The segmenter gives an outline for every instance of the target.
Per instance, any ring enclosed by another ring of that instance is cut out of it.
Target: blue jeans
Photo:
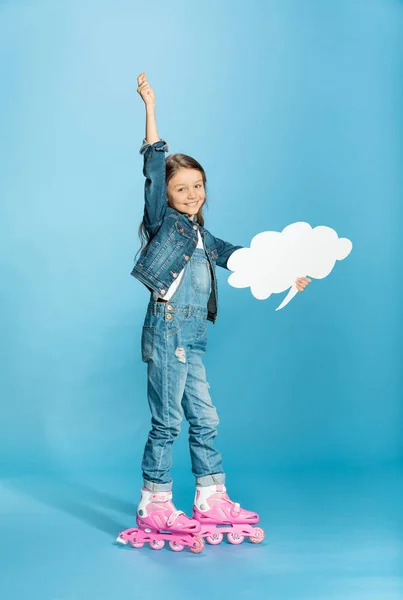
[[[210,268],[203,249],[196,248],[186,268],[185,273],[175,294],[165,303],[150,300],[144,322],[142,333],[142,360],[147,363],[148,383],[148,399],[152,417],[152,427],[146,443],[142,463],[144,486],[153,491],[166,491],[172,488],[170,469],[172,465],[172,446],[180,431],[181,422],[184,415],[189,424],[189,441],[192,469],[197,485],[210,485],[214,483],[225,483],[221,454],[213,447],[219,420],[211,399],[202,358],[207,345],[207,303],[211,290],[211,279]]]

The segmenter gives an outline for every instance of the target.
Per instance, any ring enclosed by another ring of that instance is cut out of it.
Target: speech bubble
[[[228,270],[233,271],[227,281],[232,287],[239,288],[250,287],[253,296],[261,300],[267,299],[272,293],[281,293],[288,289],[288,294],[276,310],[284,308],[295,296],[298,292],[295,282],[296,278],[309,276],[314,279],[322,279],[330,274],[338,260],[342,260],[348,256],[352,249],[352,242],[346,238],[339,238],[335,230],[326,226],[319,226],[312,228],[310,224],[305,222],[295,222],[284,228],[282,232],[270,231],[265,231],[254,236],[249,248],[241,248],[232,253],[227,263]]]

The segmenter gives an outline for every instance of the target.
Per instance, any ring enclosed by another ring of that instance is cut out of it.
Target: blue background
[[[145,70],[157,97],[158,130],[173,152],[189,153],[202,163],[207,173],[208,208],[205,212],[206,228],[231,243],[248,246],[253,236],[264,230],[279,230],[295,220],[329,226],[353,241],[353,251],[325,280],[315,281],[283,310],[275,313],[282,296],[258,302],[247,289],[234,289],[226,282],[230,272],[219,269],[219,313],[216,325],[209,324],[209,345],[205,361],[211,394],[221,420],[217,445],[223,453],[230,495],[259,513],[267,530],[276,522],[279,546],[273,545],[205,548],[213,563],[204,563],[212,582],[233,594],[265,593],[301,600],[300,580],[290,587],[288,577],[273,580],[263,567],[278,558],[286,527],[289,540],[302,545],[296,555],[324,556],[324,549],[301,541],[299,525],[287,530],[296,499],[306,531],[313,531],[308,516],[319,505],[324,524],[336,522],[347,503],[356,515],[367,514],[358,498],[366,497],[373,508],[363,531],[376,530],[393,555],[374,546],[373,566],[388,572],[376,574],[381,596],[373,595],[374,580],[341,590],[342,598],[398,598],[396,516],[402,454],[401,364],[402,358],[401,285],[401,103],[403,2],[374,0],[256,0],[249,2],[138,2],[119,0],[0,2],[0,192],[1,410],[0,433],[4,525],[10,541],[5,597],[21,598],[28,589],[43,600],[81,600],[91,588],[85,577],[77,575],[73,588],[57,589],[61,571],[27,573],[23,555],[14,549],[15,527],[25,523],[39,545],[45,542],[47,527],[64,528],[73,555],[81,537],[100,536],[96,546],[109,548],[93,565],[94,573],[114,565],[96,594],[109,598],[131,569],[154,567],[156,591],[175,598],[178,590],[163,577],[164,568],[189,564],[200,577],[196,562],[210,558],[146,550],[120,553],[110,543],[113,532],[132,525],[141,482],[140,461],[150,421],[146,397],[146,368],[140,357],[140,334],[149,292],[129,274],[139,245],[137,233],[143,210],[142,158],[138,151],[144,135],[144,106],[136,91],[138,74]],[[185,425],[175,448],[173,473],[179,506],[190,513],[193,491]],[[221,581],[218,561],[243,561],[245,589]],[[335,587],[321,569],[306,598],[338,598]],[[90,546],[70,564],[73,573],[93,558]],[[330,544],[343,554],[351,522]],[[37,560],[48,568],[53,555],[44,544]],[[388,485],[384,503],[378,499],[379,487]],[[125,514],[115,523],[109,516],[109,510]],[[97,500],[103,507],[102,519],[93,507]],[[329,481],[324,500],[321,481]],[[276,504],[266,511],[269,496]],[[354,494],[348,501],[341,490]]]

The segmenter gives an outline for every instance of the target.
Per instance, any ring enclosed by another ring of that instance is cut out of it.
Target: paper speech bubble
[[[228,277],[228,283],[235,288],[241,288],[250,287],[252,293],[257,299],[264,300],[274,293],[280,293],[290,288],[289,292],[276,311],[287,305],[298,292],[295,282],[296,278],[308,276],[315,279],[322,279],[329,275],[337,260],[342,260],[348,256],[352,249],[352,242],[346,238],[339,238],[335,230],[326,226],[319,226],[312,228],[307,222],[297,222],[289,225],[280,232],[272,231],[265,231],[256,235],[252,240],[249,248],[241,248],[232,253],[227,263],[228,269],[234,272]]]

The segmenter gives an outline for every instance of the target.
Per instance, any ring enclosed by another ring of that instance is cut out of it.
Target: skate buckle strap
[[[234,516],[238,516],[239,515],[241,511],[240,504],[236,502],[237,503],[233,503],[233,507],[231,511],[231,512]]]
[[[168,492],[156,492],[151,495],[151,499],[156,502],[166,502],[166,501],[171,499],[170,493]]]
[[[170,527],[172,526],[180,515],[185,513],[182,511],[177,510],[173,512],[172,512],[167,521],[167,526]]]

